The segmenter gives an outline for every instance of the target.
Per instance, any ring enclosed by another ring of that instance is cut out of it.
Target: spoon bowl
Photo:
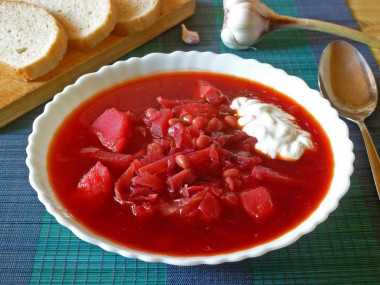
[[[363,135],[373,174],[378,195],[380,200],[380,161],[377,152],[364,121],[376,109],[378,98],[378,91],[373,73],[365,59],[358,50],[348,43],[344,41],[339,40],[331,43],[326,47],[321,56],[319,64],[318,73],[319,86],[322,94],[338,112],[342,116],[358,124]]]

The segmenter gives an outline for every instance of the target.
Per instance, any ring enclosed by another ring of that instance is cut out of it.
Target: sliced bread
[[[150,27],[156,22],[160,15],[161,9],[161,0],[114,0],[118,10],[118,20],[114,32],[120,35],[129,35],[134,33],[138,31],[146,29]]]
[[[21,80],[32,80],[41,76],[56,67],[66,52],[68,40],[66,32],[60,23],[48,12],[43,8],[23,2],[3,1],[0,0],[0,29],[1,33],[0,40],[0,72],[11,76]]]
[[[23,1],[41,6],[51,13],[62,23],[66,30],[69,37],[69,47],[81,50],[89,50],[105,39],[112,32],[117,20],[117,12],[116,7],[112,0],[16,0],[19,1]]]

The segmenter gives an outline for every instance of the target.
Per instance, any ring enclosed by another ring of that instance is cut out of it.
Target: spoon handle
[[[380,201],[380,160],[373,142],[371,137],[365,124],[364,123],[359,121],[358,124],[362,133],[366,147],[374,179],[377,192]]]

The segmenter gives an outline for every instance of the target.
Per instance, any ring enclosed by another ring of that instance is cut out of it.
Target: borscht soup
[[[207,256],[234,252],[254,247],[275,239],[294,229],[310,216],[326,195],[333,177],[334,165],[332,150],[327,136],[320,125],[307,110],[288,97],[266,86],[232,76],[201,72],[180,72],[151,75],[125,82],[103,91],[81,104],[65,119],[55,134],[48,151],[48,173],[50,183],[60,202],[77,221],[92,232],[119,245],[145,252],[175,256]]]

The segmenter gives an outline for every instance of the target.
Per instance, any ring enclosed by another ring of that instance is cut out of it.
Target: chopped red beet
[[[235,154],[234,157],[235,161],[244,169],[252,169],[253,166],[261,163],[261,158],[258,156],[253,156],[249,154],[251,153],[244,151],[243,151]]]
[[[148,173],[149,172],[144,172],[139,175],[133,177],[132,179],[132,183],[136,185],[140,185],[147,186],[155,190],[156,192],[161,193],[166,187],[165,182],[156,175]]]
[[[140,174],[145,172],[154,173],[158,173],[166,171],[168,163],[168,161],[173,155],[171,156],[167,156],[159,160],[148,164],[141,167],[138,171]]]
[[[143,218],[147,217],[153,214],[154,212],[154,210],[150,202],[144,202],[140,205],[138,205],[133,203],[131,207],[132,212],[136,217]]]
[[[211,147],[209,147],[198,151],[194,151],[187,154],[186,155],[189,159],[190,160],[190,164],[194,166],[202,164],[210,159],[210,153]]]
[[[87,173],[83,175],[78,184],[76,188],[82,191],[89,192],[92,194],[103,193],[108,193],[111,191],[112,186],[112,182],[110,174],[105,166],[103,166],[101,162],[98,161]]]
[[[80,153],[87,156],[107,164],[121,168],[126,168],[129,166],[133,159],[132,155],[128,154],[115,153],[107,151],[104,151],[94,147],[88,147],[90,148],[85,148],[80,151]]]
[[[241,200],[244,208],[247,213],[252,217],[258,220],[260,220],[266,217],[271,213],[273,206],[270,194],[265,187],[259,187],[254,189],[249,190],[241,194]]]
[[[180,215],[186,217],[191,217],[195,216],[198,212],[198,206],[202,199],[201,197],[192,197],[190,198],[184,198],[176,199],[170,202],[167,202],[163,203],[157,207],[160,212],[164,215],[166,216],[173,215]]]
[[[284,183],[295,182],[294,180],[278,172],[266,167],[262,166],[254,166],[252,170],[251,175],[255,178],[261,180],[267,180],[280,182]]]
[[[175,100],[165,99],[161,97],[158,97],[157,100],[164,108],[169,108],[171,109],[176,106],[185,104],[195,102],[191,100]]]
[[[81,198],[85,197],[85,204],[88,209],[93,210],[103,202],[103,200],[110,196],[112,191],[112,180],[110,174],[108,170],[102,163],[98,161],[87,173],[82,176],[77,185],[78,192],[76,194]]]
[[[170,189],[177,190],[181,187],[182,187],[186,184],[189,184],[195,181],[196,177],[192,172],[192,170],[190,169],[184,169],[184,170],[169,178],[168,177],[167,183],[170,188]]]
[[[207,220],[211,220],[218,219],[220,216],[222,209],[220,204],[215,196],[210,193],[207,193],[206,195],[199,205],[198,208],[203,215],[203,217]]]
[[[149,187],[133,186],[135,187],[131,187],[130,196],[132,198],[138,197],[141,196],[149,196],[149,195],[154,193]]]
[[[153,114],[149,119],[147,122],[147,126],[150,127],[150,130],[153,137],[159,138],[163,138],[166,136],[169,125],[168,121],[173,117],[173,112],[169,109],[161,109]]]
[[[219,154],[217,149],[215,147],[211,147],[210,150],[209,156],[210,156],[211,167],[214,169],[219,169],[221,170],[219,166],[220,166]]]
[[[162,146],[162,148],[166,151],[170,149],[171,140],[169,139],[160,139],[156,138],[152,140]]]
[[[161,153],[162,152],[156,150],[152,150],[147,154],[140,160],[143,165],[146,165],[152,163],[161,159],[165,157],[165,155]]]
[[[240,179],[236,178],[227,177],[225,180],[226,184],[226,187],[232,191],[238,191],[240,188],[242,184],[242,181]]]
[[[115,196],[118,201],[124,201],[128,199],[129,194],[130,190],[130,186],[132,183],[132,178],[134,175],[136,168],[136,164],[132,162],[128,169],[124,172],[116,182],[115,185]]]
[[[178,123],[169,128],[168,132],[169,136],[173,138],[175,146],[178,149],[193,149],[194,147],[193,139],[191,135],[187,129],[182,125],[182,124]]]
[[[92,132],[96,135],[103,146],[114,152],[119,153],[125,148],[128,143],[132,130],[132,112],[122,112],[114,108],[105,110],[91,125]]]
[[[257,139],[253,137],[246,137],[248,138],[244,139],[233,145],[233,149],[237,149],[241,151],[253,151],[254,147],[257,142]]]
[[[201,185],[192,185],[194,186],[185,185],[181,190],[182,195],[185,197],[190,197],[199,192],[204,191],[204,190],[209,191],[209,186]]]
[[[218,113],[218,109],[215,106],[208,103],[202,103],[197,102],[193,103],[189,103],[177,106],[172,109],[174,114],[179,115],[186,113],[191,115],[194,117],[204,117],[208,119],[210,119],[216,117]]]
[[[243,140],[249,136],[244,132],[240,130],[233,130],[233,131],[226,134],[224,136],[226,140],[226,145],[231,145],[239,142]]]
[[[229,103],[229,101],[227,97],[223,95],[221,91],[216,88],[211,84],[208,82],[203,80],[199,80],[197,85],[197,89],[198,95],[200,98],[204,99],[209,103],[215,105],[219,105],[223,103]]]
[[[225,203],[228,206],[234,206],[234,207],[239,205],[240,201],[239,196],[234,192],[227,192],[221,197],[221,201]]]

